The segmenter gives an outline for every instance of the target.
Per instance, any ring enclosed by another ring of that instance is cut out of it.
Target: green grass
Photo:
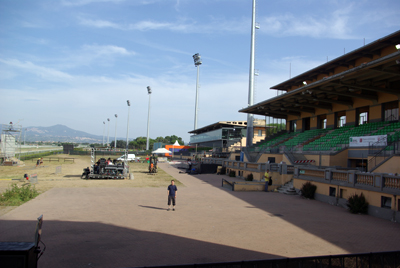
[[[13,184],[12,183],[11,188],[7,189],[6,190],[0,197],[0,206],[18,206],[34,198],[39,195],[38,191],[33,187],[32,188],[30,184],[19,186],[21,185]]]

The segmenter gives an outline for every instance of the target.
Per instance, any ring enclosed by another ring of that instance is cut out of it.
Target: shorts
[[[175,206],[176,202],[176,200],[174,196],[168,196],[168,205],[171,205],[171,201],[172,201],[172,205]]]

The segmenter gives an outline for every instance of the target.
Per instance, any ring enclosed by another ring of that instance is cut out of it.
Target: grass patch
[[[6,190],[0,197],[0,206],[18,206],[34,198],[39,195],[38,191],[33,187],[32,188],[30,184],[24,185],[22,185],[12,184],[10,188],[6,189]]]

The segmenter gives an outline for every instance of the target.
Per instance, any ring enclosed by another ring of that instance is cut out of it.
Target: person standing
[[[177,190],[178,190],[175,184],[174,180],[171,180],[171,185],[169,185],[167,189],[168,191],[168,211],[170,210],[171,202],[172,202],[173,207],[173,211],[175,211],[176,199]]]
[[[265,183],[265,191],[268,192],[268,188],[270,177],[269,173],[269,169],[267,169],[264,175]]]

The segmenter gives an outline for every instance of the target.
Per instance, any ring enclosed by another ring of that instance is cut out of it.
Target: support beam
[[[328,99],[326,98],[320,99],[309,97],[302,97],[302,99],[311,100],[309,101],[323,102],[339,104],[343,105],[348,106],[349,109],[352,109],[353,107],[353,103],[350,101],[343,101]]]
[[[352,88],[357,88],[372,91],[377,92],[381,92],[394,95],[400,97],[400,93],[395,91],[394,89],[383,88],[371,86],[366,86],[354,84],[343,83],[338,83],[332,82],[332,84],[334,84],[351,87]]]
[[[374,103],[372,104],[377,104],[378,100],[378,96],[376,95],[364,94],[360,94],[348,92],[332,91],[327,91],[316,89],[313,90],[316,91],[323,92],[329,95],[330,94],[344,96],[354,98],[356,98],[370,100]]]

